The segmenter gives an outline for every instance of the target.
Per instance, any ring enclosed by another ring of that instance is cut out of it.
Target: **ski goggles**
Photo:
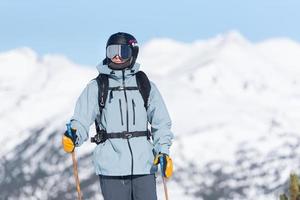
[[[115,44],[117,45],[109,45],[106,49],[106,56],[110,59],[111,59],[118,55],[119,56],[123,59],[128,59],[132,57],[132,50],[130,46],[126,45],[121,45]]]

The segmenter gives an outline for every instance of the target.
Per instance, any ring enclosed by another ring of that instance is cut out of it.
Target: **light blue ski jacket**
[[[109,90],[104,110],[100,120],[98,101],[98,86],[96,80],[92,80],[83,91],[77,101],[73,117],[71,119],[71,124],[72,128],[76,129],[78,138],[75,146],[79,146],[89,138],[89,128],[94,122],[97,119],[101,127],[109,133],[127,131],[127,125],[129,131],[147,131],[148,123],[151,125],[152,141],[147,140],[147,137],[133,137],[127,140],[120,138],[108,139],[103,143],[96,145],[93,154],[93,163],[95,168],[96,174],[115,176],[119,176],[145,174],[153,174],[158,169],[153,164],[154,157],[158,152],[169,154],[169,149],[172,143],[173,135],[171,131],[171,120],[163,100],[155,84],[151,82],[151,89],[148,104],[148,110],[145,109],[143,98],[138,90],[126,90],[126,97],[123,91],[113,91]],[[98,65],[97,68],[99,72],[109,75],[109,87],[123,86],[123,75],[125,82],[125,87],[137,86],[135,74],[139,69],[139,64],[136,63],[132,69],[128,69],[123,72],[119,70],[112,70],[106,65]],[[95,145],[94,142],[89,145]]]

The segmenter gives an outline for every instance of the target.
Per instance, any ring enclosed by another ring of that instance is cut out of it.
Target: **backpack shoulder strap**
[[[98,87],[98,103],[99,107],[100,119],[102,118],[102,112],[105,106],[106,98],[107,100],[108,90],[108,83],[109,85],[108,75],[100,73],[95,79],[97,83]],[[98,121],[97,123],[97,119],[95,119],[95,125],[97,134],[97,136],[99,132],[100,134],[100,127]]]
[[[104,109],[106,100],[108,95],[108,88],[109,84],[108,75],[100,73],[96,79],[98,87],[98,102],[100,113],[101,116],[102,114],[102,110]]]
[[[150,94],[151,89],[151,85],[149,80],[146,74],[142,71],[138,71],[136,74],[136,80],[139,91],[141,94],[144,101],[144,106],[146,109],[147,110],[148,101]]]

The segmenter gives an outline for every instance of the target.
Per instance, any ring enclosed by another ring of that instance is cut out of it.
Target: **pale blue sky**
[[[206,39],[230,30],[238,30],[248,39],[255,42],[272,37],[288,37],[294,40],[300,41],[300,30],[299,26],[300,16],[300,0],[249,0],[245,1],[239,0],[184,0],[180,1],[170,0],[151,0],[147,1],[137,0],[114,0],[12,0],[0,0],[0,52],[19,47],[28,46],[40,54],[53,53],[63,54],[75,62],[81,64],[96,65],[104,56],[105,43],[110,34],[120,31],[128,32],[134,34],[141,45],[153,38],[160,37],[168,37],[179,41],[190,42],[199,39]]]

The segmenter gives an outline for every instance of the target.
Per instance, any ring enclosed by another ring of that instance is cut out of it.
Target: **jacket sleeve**
[[[152,81],[151,84],[151,88],[148,105],[147,113],[148,117],[148,121],[150,122],[151,126],[151,130],[153,137],[154,146],[156,153],[165,153],[169,155],[169,149],[172,144],[172,140],[174,137],[172,132],[171,131],[171,120],[165,104],[161,95],[156,86]]]
[[[98,89],[97,82],[95,81],[91,81],[86,87],[81,94],[76,103],[74,114],[71,119],[71,126],[72,128],[77,130],[76,132],[77,138],[76,142],[76,146],[79,146],[85,141],[89,138],[89,129],[90,127],[94,122],[96,118],[98,110],[99,110],[98,101]]]

